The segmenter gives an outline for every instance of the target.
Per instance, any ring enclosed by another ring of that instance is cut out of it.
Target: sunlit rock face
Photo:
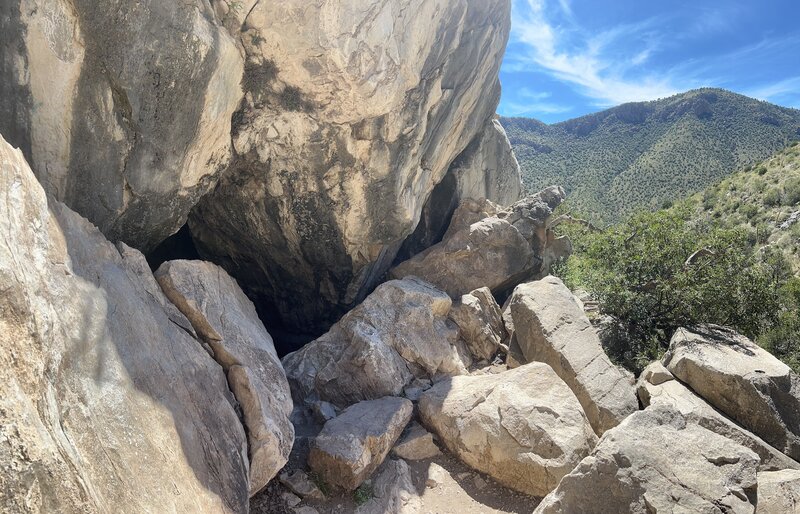
[[[196,339],[189,321],[163,296],[141,253],[123,245],[113,246],[93,225],[57,201],[49,200],[20,153],[0,138],[0,278],[0,377],[0,509],[4,512],[246,512],[249,493],[247,434],[237,415],[236,403],[222,369]]]
[[[136,2],[85,0],[23,0],[0,5],[0,131],[13,145],[21,147],[46,191],[95,223],[112,241],[122,240],[146,252],[182,226],[191,207],[214,185],[220,172],[226,168],[231,157],[230,120],[242,97],[243,55],[230,34],[221,26],[209,3],[198,0],[179,2],[145,0]]]
[[[235,24],[246,53],[244,80],[245,98],[233,118],[234,161],[212,194],[205,197],[190,215],[190,227],[203,255],[221,263],[255,294],[262,297],[287,325],[302,329],[325,327],[366,295],[390,265],[403,240],[415,229],[423,206],[435,185],[442,181],[451,163],[477,136],[494,113],[499,97],[498,71],[510,28],[510,3],[506,0],[475,2],[464,0],[332,0],[312,4],[297,0],[246,5]]]

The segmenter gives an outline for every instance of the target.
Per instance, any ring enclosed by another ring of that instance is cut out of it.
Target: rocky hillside
[[[238,513],[609,512],[789,512],[800,502],[800,377],[738,333],[711,325],[678,330],[663,361],[653,362],[637,381],[609,359],[579,300],[548,268],[570,255],[572,244],[552,231],[566,191],[555,185],[521,198],[519,167],[494,112],[499,91],[497,72],[509,30],[510,1],[394,0],[347,2],[98,2],[94,0],[26,0],[0,9],[0,242],[0,511],[9,513],[202,512]],[[304,331],[311,340],[287,353],[285,330]]]
[[[714,220],[727,226],[739,227],[748,231],[756,244],[778,249],[790,260],[796,274],[800,274],[800,144],[794,144],[766,160],[736,173],[680,204],[691,208],[696,219]]]
[[[788,140],[800,139],[800,111],[780,107],[719,89],[699,89],[654,102],[631,103],[579,118],[552,125],[524,118],[503,118],[502,122],[507,131],[522,168],[525,187],[532,192],[552,184],[564,185],[574,209],[602,224],[614,222],[639,209],[653,209],[702,190],[731,173],[762,161],[785,146]]]

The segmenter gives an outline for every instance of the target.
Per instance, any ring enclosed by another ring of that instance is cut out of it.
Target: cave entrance
[[[157,270],[160,265],[167,261],[174,260],[200,260],[201,258],[192,238],[188,224],[184,224],[177,232],[163,241],[152,251],[145,256],[152,271]]]
[[[249,289],[234,276],[242,289],[255,306],[257,315],[272,338],[277,353],[280,358],[291,352],[298,350],[327,331],[323,330],[300,332],[286,325],[282,320],[272,302],[267,296],[259,294]],[[214,261],[203,257],[194,242],[188,224],[184,224],[177,232],[162,242],[146,256],[150,268],[154,271],[165,262],[173,260],[205,260]]]

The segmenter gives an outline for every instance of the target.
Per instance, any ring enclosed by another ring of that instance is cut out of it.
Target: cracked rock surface
[[[228,383],[240,407],[247,434],[250,465],[250,495],[254,494],[264,487],[287,462],[294,438],[294,428],[289,419],[293,406],[288,383],[270,336],[257,316],[254,306],[231,277],[220,267],[208,262],[179,260],[163,263],[154,274],[165,294],[191,322],[201,340],[211,348],[214,359],[221,365],[227,375]]]
[[[0,331],[3,349],[0,356],[0,505],[7,512],[225,512],[238,513],[248,510],[248,463],[245,431],[238,419],[223,370],[194,339],[176,311],[163,307],[167,302],[142,263],[143,256],[130,248],[118,250],[93,225],[57,201],[49,200],[19,152],[0,138],[0,292]]]
[[[634,414],[603,435],[593,452],[562,480],[554,491],[546,497],[534,512],[538,514],[560,513],[639,512],[704,512],[753,513],[756,505],[756,474],[759,458],[754,452],[728,439],[687,421],[679,412],[665,407],[652,407]]]
[[[544,496],[592,450],[597,439],[575,395],[547,364],[531,363],[515,369],[492,375],[454,377],[443,380],[424,393],[419,402],[419,412],[424,425],[435,432],[446,447],[470,467],[488,474],[504,486],[535,496]]]
[[[700,396],[741,425],[793,459],[800,460],[800,378],[786,365],[747,338],[728,329],[711,325],[690,329],[679,329],[672,338],[669,351],[664,358],[664,364],[674,376],[689,386]]]

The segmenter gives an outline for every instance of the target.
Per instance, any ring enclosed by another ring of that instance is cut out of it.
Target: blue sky
[[[800,0],[761,0],[757,1],[691,0],[513,0],[512,31],[500,75],[504,93],[498,111],[501,115],[532,117],[550,123],[572,118],[630,101],[652,100],[694,88],[706,86],[720,87],[785,106],[800,108]]]

